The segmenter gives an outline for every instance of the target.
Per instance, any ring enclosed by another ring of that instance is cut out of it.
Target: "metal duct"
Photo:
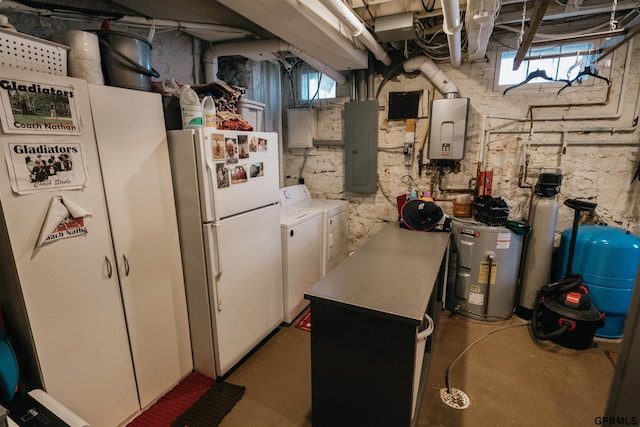
[[[258,35],[246,29],[227,25],[189,22],[165,19],[126,15],[112,21],[112,24],[121,24],[136,27],[142,27],[147,28],[154,26],[157,28],[172,28],[183,31],[188,34],[206,41],[215,42],[220,42],[229,39],[252,38],[257,38]],[[28,13],[37,14],[43,16],[50,16],[63,18],[67,16],[72,19],[77,20],[77,13],[70,12],[66,11],[62,8],[52,11],[44,8],[36,8],[22,4],[18,2],[9,0],[0,0],[0,10],[5,9]]]
[[[450,55],[451,64],[454,68],[458,68],[461,64],[461,34],[460,34],[463,25],[460,16],[458,0],[441,0],[443,15],[443,32],[447,35]]]
[[[384,48],[380,45],[371,33],[366,29],[364,24],[352,10],[341,0],[320,0],[320,2],[334,14],[347,28],[351,32],[353,36],[366,46],[374,55],[376,59],[380,60],[384,64],[388,66],[391,65],[391,59]]]
[[[278,38],[260,40],[230,43],[214,44],[207,50],[203,56],[203,60],[205,76],[205,82],[208,83],[217,80],[218,57],[240,55],[256,61],[277,59],[276,52],[289,52],[301,59],[320,72],[328,76],[339,84],[343,84],[347,81],[344,75],[323,63],[312,57],[303,51]]]
[[[432,60],[425,56],[417,56],[404,61],[403,66],[405,72],[410,73],[418,70],[427,77],[438,90],[447,98],[458,98],[458,88]]]

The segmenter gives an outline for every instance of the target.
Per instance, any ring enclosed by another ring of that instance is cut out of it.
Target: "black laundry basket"
[[[474,218],[478,221],[491,226],[502,226],[506,224],[509,213],[509,208],[505,201],[501,198],[494,198],[490,196],[480,196],[474,202]]]

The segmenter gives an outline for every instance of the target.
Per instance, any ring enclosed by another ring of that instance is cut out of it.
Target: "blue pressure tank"
[[[605,326],[597,330],[595,335],[604,338],[620,338],[623,333],[624,323],[629,307],[640,260],[640,237],[620,228],[606,225],[583,225],[578,228],[571,273],[581,274],[583,278],[583,284],[586,285],[591,295],[593,305],[601,312],[605,314]],[[562,232],[556,277],[561,278],[565,277],[567,270],[567,266],[572,229],[568,229]]]

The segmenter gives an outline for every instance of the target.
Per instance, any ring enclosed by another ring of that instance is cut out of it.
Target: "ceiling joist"
[[[535,5],[530,21],[529,26],[524,35],[515,57],[513,68],[513,70],[517,70],[521,64],[534,38],[538,28],[544,17],[547,8],[551,0],[539,0]]]

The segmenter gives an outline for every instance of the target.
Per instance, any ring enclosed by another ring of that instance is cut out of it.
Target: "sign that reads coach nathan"
[[[80,129],[74,94],[74,88],[69,86],[4,79],[0,79],[0,98],[3,108],[2,121],[3,129],[8,133],[75,135],[80,134]]]

